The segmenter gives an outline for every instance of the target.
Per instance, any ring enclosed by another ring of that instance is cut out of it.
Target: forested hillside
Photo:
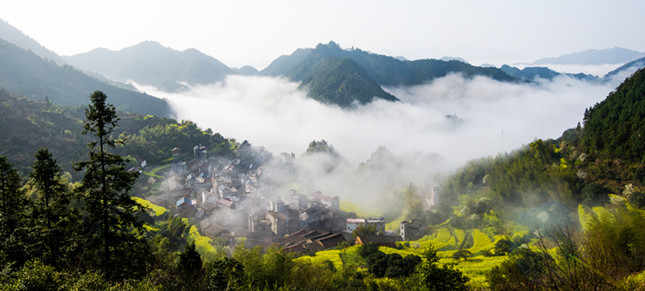
[[[264,74],[275,75],[281,74],[295,80],[302,79],[307,70],[311,70],[311,64],[320,59],[329,57],[344,58],[349,58],[353,60],[366,71],[369,76],[378,84],[384,86],[407,86],[421,84],[446,75],[450,73],[460,73],[467,77],[477,76],[486,76],[499,81],[514,81],[515,79],[497,68],[476,67],[456,60],[448,61],[429,59],[410,61],[404,61],[391,57],[367,52],[359,49],[345,50],[335,43],[331,42],[327,44],[318,44],[314,50],[299,49],[290,56],[284,56],[279,58],[261,72]]]
[[[587,110],[583,124],[568,130],[557,140],[535,140],[526,147],[505,155],[472,161],[457,172],[443,185],[439,207],[424,214],[418,213],[416,218],[426,221],[446,221],[452,227],[462,229],[485,229],[488,233],[506,236],[506,241],[497,243],[496,248],[510,253],[509,259],[488,274],[488,284],[494,289],[572,288],[629,289],[636,285],[642,287],[641,274],[645,268],[645,211],[645,174],[643,148],[645,137],[642,131],[645,119],[645,77],[645,70],[641,69],[623,83],[602,102]],[[512,238],[518,230],[528,231],[527,236]],[[515,249],[526,243],[533,245],[534,249]],[[532,266],[525,270],[526,263]]]
[[[59,162],[64,171],[72,172],[72,162],[81,160],[85,154],[86,148],[86,140],[81,133],[84,108],[62,106],[15,96],[3,89],[0,89],[0,131],[4,137],[0,140],[0,155],[5,156],[22,171],[27,172],[32,162],[33,155],[40,147],[47,146]],[[172,119],[119,112],[120,127],[116,128],[114,133],[121,138],[128,140],[125,146],[116,149],[119,153],[133,157],[140,161],[146,160],[150,163],[155,163],[172,156],[171,150],[176,146],[184,153],[188,154],[192,153],[192,147],[199,144],[208,146],[212,151],[226,155],[234,149],[235,143],[229,141],[217,133],[213,133],[210,129],[202,130],[195,124],[189,121],[178,122]]]
[[[334,104],[344,107],[349,107],[355,102],[362,104],[366,104],[371,102],[376,98],[383,99],[389,101],[398,101],[398,99],[385,91],[375,82],[367,76],[366,72],[351,59],[331,58],[326,58],[318,62],[302,79],[301,87],[308,88],[308,96],[327,104]]]
[[[459,61],[447,61],[431,59],[412,61],[403,61],[392,57],[365,52],[359,49],[345,50],[335,43],[318,44],[315,49],[299,49],[289,56],[282,56],[273,61],[268,67],[261,71],[262,75],[279,76],[284,76],[294,81],[301,82],[304,87],[309,88],[309,96],[325,103],[339,105],[345,108],[354,101],[365,103],[371,102],[375,98],[381,98],[390,101],[396,101],[396,97],[384,91],[380,86],[404,86],[417,85],[454,73],[462,74],[467,77],[483,76],[502,81],[513,81],[517,79],[496,68],[486,68],[473,66]]]
[[[609,158],[618,158],[629,163],[644,163],[645,157],[645,70],[641,69],[635,73],[623,83],[603,101],[586,111],[584,118],[584,129],[581,143],[591,152],[601,154]]]

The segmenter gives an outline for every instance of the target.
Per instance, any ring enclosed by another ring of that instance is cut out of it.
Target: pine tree
[[[142,231],[142,223],[137,217],[145,208],[131,198],[129,192],[132,188],[139,173],[131,173],[126,170],[126,160],[119,155],[107,151],[123,141],[114,139],[111,135],[119,120],[114,105],[106,103],[107,96],[102,91],[95,91],[90,97],[91,103],[85,111],[86,118],[83,133],[91,135],[95,140],[89,143],[89,160],[81,162],[76,164],[76,169],[84,171],[84,176],[79,189],[84,197],[85,209],[84,230],[88,239],[87,244],[89,251],[93,253],[86,257],[97,256],[100,260],[100,266],[107,278],[114,279],[137,276],[137,273],[144,272],[145,261],[149,254],[146,241],[137,237],[135,230]]]
[[[36,154],[30,183],[37,191],[38,196],[33,203],[31,233],[35,237],[33,251],[41,252],[46,263],[53,266],[57,265],[57,257],[61,256],[61,251],[68,243],[74,230],[72,225],[76,220],[75,211],[69,207],[70,197],[66,184],[61,177],[61,171],[59,166],[47,148],[40,148]]]
[[[0,155],[0,259],[5,255],[7,260],[17,262],[19,266],[26,261],[26,256],[24,244],[24,231],[23,227],[26,209],[28,202],[24,193],[21,189],[21,179],[16,169],[9,162],[6,157]]]

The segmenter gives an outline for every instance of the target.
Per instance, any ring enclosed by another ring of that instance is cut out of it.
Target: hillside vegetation
[[[645,70],[639,70],[605,99],[585,112],[584,124],[568,130],[557,140],[534,140],[529,146],[501,156],[473,161],[458,171],[443,185],[439,207],[412,217],[429,222],[439,220],[447,223],[434,226],[436,232],[441,233],[445,227],[485,231],[490,235],[509,236],[507,249],[510,258],[488,272],[486,283],[494,289],[563,289],[573,288],[613,290],[620,289],[643,288],[642,282],[637,279],[645,269],[645,210],[645,184],[643,147],[645,140],[642,130],[645,120],[645,90]],[[520,239],[510,238],[521,229],[529,231]],[[528,248],[517,248],[527,243]]]
[[[58,160],[64,171],[73,172],[71,163],[82,159],[86,149],[86,139],[81,133],[83,127],[82,122],[84,112],[83,108],[54,105],[50,102],[41,102],[13,95],[6,90],[0,88],[0,131],[4,135],[0,142],[0,155],[5,156],[21,170],[28,172],[34,153],[45,144]],[[157,117],[149,115],[140,115],[120,112],[120,127],[115,129],[115,134],[128,141],[125,146],[116,148],[119,153],[130,156],[140,162],[144,160],[152,164],[157,164],[172,155],[171,150],[177,146],[184,155],[192,154],[192,148],[199,144],[206,145],[215,153],[226,155],[234,149],[235,144],[209,129],[201,130],[194,122],[186,121],[178,122],[172,119]]]

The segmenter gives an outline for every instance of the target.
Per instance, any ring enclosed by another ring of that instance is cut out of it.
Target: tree
[[[192,243],[186,245],[185,251],[179,255],[179,259],[178,268],[183,282],[184,290],[190,290],[194,289],[197,285],[199,279],[203,264],[200,254],[196,250],[195,242],[193,240]]]
[[[68,208],[69,198],[67,187],[61,177],[61,169],[47,148],[40,148],[36,154],[30,183],[35,189],[39,195],[34,202],[31,218],[33,223],[31,232],[36,238],[33,243],[37,246],[33,249],[40,249],[44,258],[45,263],[55,266],[62,247],[66,245],[66,242],[70,236],[69,232],[71,224],[75,221],[73,212]]]
[[[208,290],[231,290],[242,289],[246,280],[246,276],[243,264],[232,258],[224,257],[224,258],[208,262],[204,267],[206,272],[202,288]]]
[[[377,235],[376,226],[377,225],[364,223],[365,224],[359,224],[356,229],[352,232],[354,238],[359,237],[363,237],[370,235]]]
[[[462,272],[449,265],[445,265],[441,267],[438,266],[439,259],[434,248],[430,247],[424,251],[423,256],[425,260],[417,267],[417,272],[407,281],[409,285],[410,289],[419,290],[465,290],[467,289],[465,284],[469,281],[468,277],[464,276]]]
[[[465,260],[467,260],[467,258],[472,256],[472,253],[469,251],[464,249],[460,249],[453,253],[452,258],[456,260],[459,260],[463,258]]]
[[[0,156],[0,214],[3,219],[15,221],[20,219],[24,214],[26,202],[26,198],[24,194],[20,189],[21,185],[21,179],[16,169],[9,162],[5,156]]]
[[[17,171],[9,162],[6,157],[0,155],[0,252],[3,252],[8,261],[16,261],[21,266],[26,260],[25,248],[23,243],[24,241],[24,233],[21,226],[24,224],[25,212],[28,202],[21,188],[21,179]],[[0,255],[0,262],[3,260]]]
[[[85,209],[84,230],[88,240],[87,244],[96,257],[100,258],[100,267],[109,279],[134,275],[144,270],[139,264],[145,265],[145,259],[149,253],[146,246],[146,241],[135,236],[134,229],[142,230],[142,223],[137,217],[145,208],[132,199],[129,194],[139,173],[131,173],[126,170],[126,160],[119,155],[108,152],[109,148],[115,149],[116,144],[122,144],[123,140],[115,140],[111,135],[119,120],[113,105],[106,103],[107,96],[100,91],[95,91],[90,97],[91,103],[85,111],[86,119],[84,125],[83,134],[89,134],[95,139],[88,144],[89,150],[89,160],[77,163],[76,170],[84,171],[84,176],[79,190],[84,197]]]

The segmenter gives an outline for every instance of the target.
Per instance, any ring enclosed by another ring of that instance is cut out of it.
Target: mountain
[[[96,90],[101,90],[110,97],[112,103],[118,110],[163,116],[169,116],[172,111],[165,100],[106,84],[79,71],[67,65],[61,66],[43,59],[32,52],[20,48],[15,45],[0,39],[0,86],[13,93],[37,100],[48,100],[56,104],[71,106],[86,106],[89,102],[89,95]]]
[[[69,63],[83,70],[98,73],[114,80],[125,81],[131,80],[144,85],[151,85],[168,92],[178,91],[185,89],[184,82],[190,85],[208,84],[224,80],[226,75],[234,73],[234,71],[216,59],[202,53],[195,49],[189,49],[181,52],[163,46],[157,42],[148,41],[117,51],[113,51],[102,48],[96,49],[89,52],[64,58]]]
[[[257,75],[259,74],[259,70],[251,66],[246,65],[239,68],[234,68],[235,74],[242,75],[250,76]]]
[[[644,67],[645,67],[645,57],[638,59],[621,66],[616,69],[608,73],[602,78],[606,81],[607,81],[615,77],[623,74],[630,75],[635,71]]]
[[[620,64],[629,62],[639,58],[645,57],[645,53],[622,48],[615,47],[610,49],[598,50],[593,49],[564,55],[556,57],[543,58],[537,60],[532,64],[569,64],[590,65],[613,64]]]
[[[312,98],[326,104],[334,104],[344,107],[350,107],[356,102],[363,104],[371,103],[375,98],[380,98],[389,101],[398,101],[398,99],[385,91],[372,79],[368,76],[366,71],[362,68],[353,60],[346,58],[325,58],[320,61],[307,73],[302,80],[301,87],[308,88],[308,95]]]
[[[302,75],[308,70],[320,59],[328,57],[348,58],[353,60],[366,71],[369,76],[381,86],[403,86],[418,85],[445,76],[450,73],[460,73],[467,77],[480,76],[486,76],[501,81],[514,81],[515,79],[497,68],[485,68],[473,66],[463,62],[454,60],[445,61],[430,59],[410,61],[400,60],[392,57],[370,53],[359,49],[345,50],[335,43],[331,42],[327,44],[320,44],[314,49],[299,49],[289,56],[281,56],[260,73],[267,75],[282,75],[295,80],[302,79]]]
[[[423,60],[409,61],[363,51],[359,49],[345,50],[333,41],[327,44],[319,44],[313,49],[299,49],[290,55],[285,55],[276,59],[266,68],[259,73],[263,75],[276,76],[284,76],[294,81],[301,82],[303,86],[309,88],[309,96],[327,103],[335,104],[345,107],[355,101],[366,104],[376,98],[392,101],[399,100],[383,90],[380,86],[403,86],[418,85],[446,75],[450,73],[460,73],[467,77],[479,75],[502,81],[515,81],[516,79],[496,68],[486,68],[476,67],[460,61]],[[340,78],[348,78],[341,82]]]
[[[47,49],[31,38],[26,35],[16,28],[12,26],[4,20],[0,19],[0,38],[17,46],[23,49],[32,51],[35,54],[41,57],[41,58],[50,60],[54,62],[59,65],[64,65],[65,61],[60,56],[53,52]]]
[[[527,81],[533,81],[537,78],[548,80],[551,80],[556,77],[563,75],[565,75],[576,79],[588,81],[594,81],[598,80],[598,77],[582,73],[575,74],[561,73],[552,70],[546,67],[526,67],[522,69],[515,67],[510,66],[506,64],[499,68],[508,74],[513,77]]]

